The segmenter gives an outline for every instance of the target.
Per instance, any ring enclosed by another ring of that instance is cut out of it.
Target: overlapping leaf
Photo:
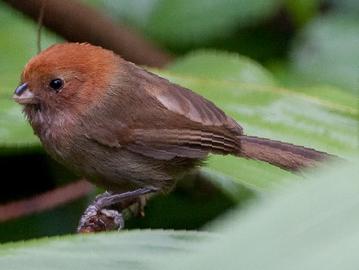
[[[292,68],[311,83],[326,83],[339,86],[351,91],[357,95],[359,82],[358,77],[359,48],[357,44],[359,44],[359,25],[357,16],[344,16],[341,14],[333,14],[317,18],[307,25],[294,43],[292,54]]]
[[[189,254],[196,251],[198,242],[210,238],[209,234],[204,233],[180,231],[145,230],[141,231],[135,231],[87,236],[70,236],[59,238],[44,239],[22,243],[8,244],[0,246],[0,269],[25,269],[29,270],[54,269],[149,269],[154,269],[160,265],[164,258],[173,258],[180,255]]]
[[[79,269],[170,269],[312,269],[357,269],[359,263],[356,251],[359,246],[359,237],[357,230],[359,223],[358,209],[359,205],[359,186],[357,181],[358,163],[339,167],[338,165],[326,172],[312,174],[310,178],[300,183],[293,183],[272,193],[253,204],[244,211],[233,211],[212,227],[216,234],[196,232],[170,231],[137,231],[55,238],[19,243],[0,245],[0,269]]]

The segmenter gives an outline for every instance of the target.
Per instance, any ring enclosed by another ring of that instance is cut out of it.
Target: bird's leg
[[[140,188],[133,191],[122,193],[114,193],[106,191],[106,192],[102,194],[97,196],[93,202],[88,206],[81,218],[77,230],[79,232],[91,232],[109,230],[122,229],[124,226],[124,219],[121,211],[113,210],[107,208],[121,203],[128,200],[137,199],[141,200],[140,198],[144,195],[158,191],[158,189],[151,187],[146,187],[144,188]]]

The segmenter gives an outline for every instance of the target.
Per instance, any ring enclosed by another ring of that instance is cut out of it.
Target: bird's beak
[[[16,89],[14,93],[13,98],[17,103],[25,105],[28,104],[36,104],[35,96],[34,95],[30,90],[27,83],[24,83],[19,86]]]

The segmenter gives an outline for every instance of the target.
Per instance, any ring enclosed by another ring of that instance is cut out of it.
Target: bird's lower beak
[[[27,83],[24,83],[19,86],[16,89],[14,93],[13,98],[17,103],[25,105],[28,104],[36,104],[35,96],[34,95],[30,90]]]

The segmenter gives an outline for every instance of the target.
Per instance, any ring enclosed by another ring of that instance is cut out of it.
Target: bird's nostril
[[[24,83],[22,84],[15,89],[15,93],[17,96],[21,96],[26,90],[28,88],[28,84],[26,83]]]

